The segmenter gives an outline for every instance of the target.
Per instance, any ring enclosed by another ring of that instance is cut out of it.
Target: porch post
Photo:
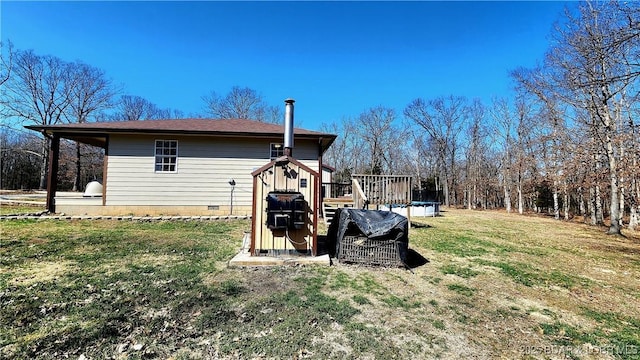
[[[103,171],[102,182],[103,186],[102,201],[102,206],[106,206],[107,185],[108,173],[108,169],[109,147],[109,136],[107,136],[106,139],[106,143],[104,156],[103,161]]]
[[[58,168],[59,156],[60,136],[54,133],[51,141],[51,145],[49,153],[48,173],[47,186],[47,199],[46,204],[47,210],[51,213],[55,213],[55,196],[57,189],[57,182]]]

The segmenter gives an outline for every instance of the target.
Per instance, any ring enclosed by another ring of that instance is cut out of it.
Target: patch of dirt
[[[33,262],[27,266],[15,270],[9,282],[12,285],[28,286],[40,282],[48,282],[60,277],[69,272],[73,271],[74,267],[74,262],[68,261],[60,261],[58,262]]]
[[[588,248],[592,250],[600,251],[605,252],[616,252],[636,256],[640,256],[640,243],[635,243],[619,241],[614,243],[610,243],[592,242],[588,244]]]
[[[95,271],[110,275],[127,271],[126,265],[131,264],[135,264],[139,266],[160,266],[173,265],[184,261],[184,257],[176,255],[159,255],[145,254],[143,255],[129,256],[106,262],[97,267]],[[76,254],[89,253],[93,251],[91,247],[85,246],[81,246],[76,250]]]
[[[145,265],[158,266],[169,264],[175,264],[180,262],[184,260],[182,256],[174,255],[167,255],[147,254],[142,255],[138,255],[133,259],[125,258],[137,264]]]

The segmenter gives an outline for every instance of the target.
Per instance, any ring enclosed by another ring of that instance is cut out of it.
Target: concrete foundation
[[[251,216],[251,206],[234,206],[232,215],[229,206],[221,206],[214,208],[210,208],[207,206],[174,206],[170,205],[162,206],[140,206],[110,205],[92,204],[91,202],[101,201],[101,199],[64,199],[67,201],[60,201],[56,197],[56,213],[61,213],[73,215],[115,216],[129,215],[134,216],[173,216],[177,215],[188,216],[223,216],[227,215],[242,216]]]
[[[319,256],[281,256],[277,257],[263,256],[252,256],[248,253],[244,252],[240,252],[228,262],[228,267],[248,267],[261,266],[304,265],[317,265],[328,266],[332,263],[328,254]]]

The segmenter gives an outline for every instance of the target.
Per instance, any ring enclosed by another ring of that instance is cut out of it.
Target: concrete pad
[[[252,256],[248,253],[240,252],[228,262],[228,267],[259,266],[277,266],[290,265],[294,266],[301,265],[318,265],[329,266],[331,262],[328,254],[319,256],[289,256],[285,255],[277,257],[265,256]]]

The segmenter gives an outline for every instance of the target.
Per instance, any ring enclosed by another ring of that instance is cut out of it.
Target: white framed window
[[[270,159],[273,160],[279,157],[284,155],[284,147],[282,143],[271,143],[270,146]]]
[[[177,172],[178,140],[155,140],[155,172]]]

